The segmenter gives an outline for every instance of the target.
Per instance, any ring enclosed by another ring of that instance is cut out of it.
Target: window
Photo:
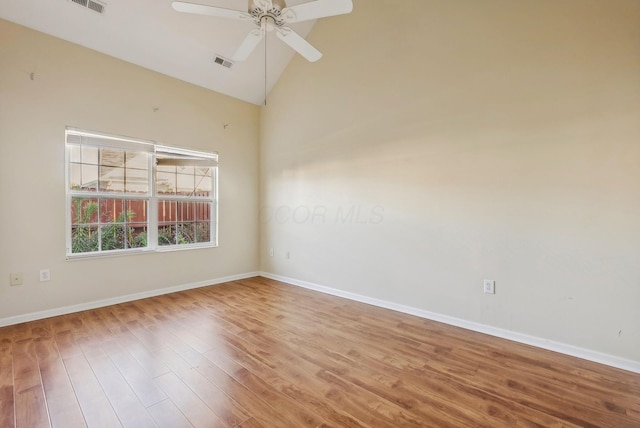
[[[191,152],[181,151],[168,147],[157,147],[156,154],[156,176],[157,214],[158,246],[184,245],[211,242],[212,236],[212,184],[215,178],[215,170],[211,164],[211,160]]]
[[[217,154],[194,151],[159,145],[144,141],[68,129],[66,133],[67,195],[67,257],[211,246],[217,245]]]

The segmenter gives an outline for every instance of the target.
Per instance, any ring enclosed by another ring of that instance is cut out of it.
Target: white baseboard
[[[600,352],[516,332],[424,310],[341,290],[266,272],[260,272],[261,276],[293,285],[348,299],[355,301],[404,313],[439,322],[490,335],[580,358],[586,360],[633,372],[640,373],[640,362],[622,358]]]
[[[58,308],[0,319],[0,327],[62,315],[123,303],[166,294],[228,282],[258,276],[260,272],[252,272],[248,273],[240,274],[187,284],[153,290],[106,299]]]

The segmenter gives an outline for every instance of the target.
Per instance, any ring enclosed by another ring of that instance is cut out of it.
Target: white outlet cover
[[[495,294],[495,282],[496,281],[484,279],[484,293],[491,294]]]
[[[20,271],[20,273],[14,273],[10,274],[10,285],[13,286],[18,286],[23,285],[23,275]]]

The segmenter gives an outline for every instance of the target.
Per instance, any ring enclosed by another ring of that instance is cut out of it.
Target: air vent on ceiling
[[[227,68],[230,69],[233,67],[233,62],[232,62],[229,60],[220,56],[216,56],[214,59],[214,63],[215,63],[222,66]]]
[[[72,2],[98,13],[104,13],[105,6],[104,4],[94,0],[71,0]]]

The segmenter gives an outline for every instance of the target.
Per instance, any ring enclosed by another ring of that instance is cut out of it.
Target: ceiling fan
[[[232,60],[239,61],[246,60],[267,33],[275,30],[277,37],[309,61],[313,63],[322,57],[321,53],[301,36],[285,25],[320,18],[350,13],[353,7],[352,0],[316,0],[288,7],[283,0],[253,0],[249,7],[247,12],[212,6],[176,1],[172,2],[173,9],[180,12],[191,13],[253,22],[257,27],[250,31],[233,56]]]

